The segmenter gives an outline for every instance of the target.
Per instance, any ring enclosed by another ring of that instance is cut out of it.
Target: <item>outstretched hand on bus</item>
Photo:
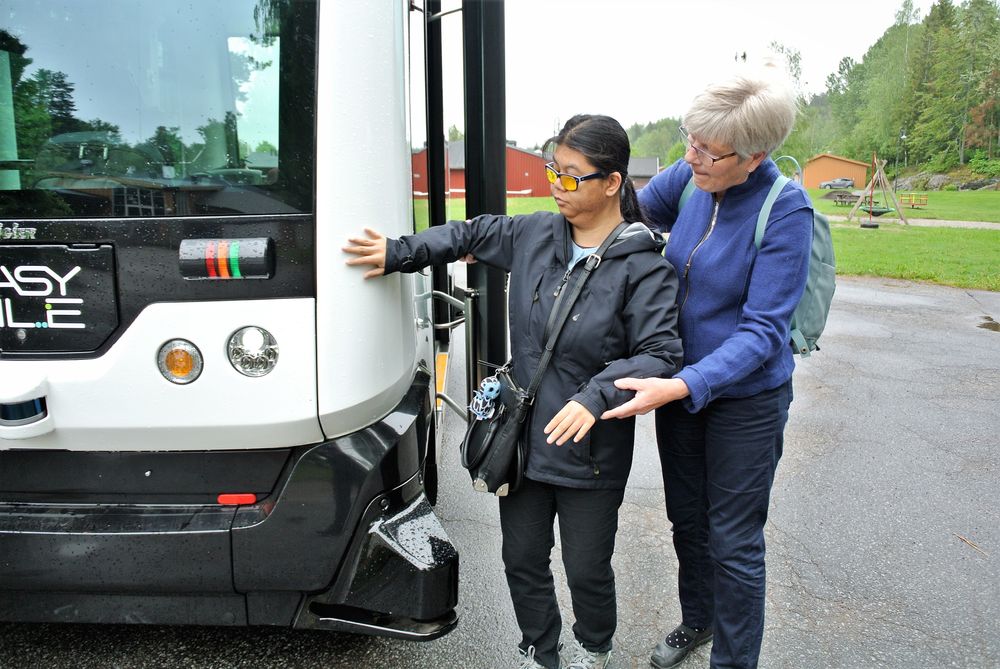
[[[386,255],[386,238],[375,230],[364,228],[368,238],[356,238],[352,237],[348,239],[350,245],[342,247],[342,251],[358,256],[345,261],[349,265],[373,265],[376,269],[371,269],[364,274],[365,279],[373,278],[384,274]]]

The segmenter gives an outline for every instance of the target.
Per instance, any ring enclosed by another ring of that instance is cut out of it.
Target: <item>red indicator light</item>
[[[250,493],[232,493],[228,494],[219,494],[217,498],[218,505],[241,505],[254,504],[257,500],[256,494]]]
[[[273,276],[276,252],[274,242],[268,238],[234,238],[232,239],[186,239],[181,241],[178,254],[180,272],[185,279],[192,280],[210,279],[214,280],[241,279],[267,279]]]
[[[217,248],[217,243],[214,241],[210,241],[205,248],[205,261],[208,277],[213,278],[217,277],[218,275],[215,265],[215,261]]]

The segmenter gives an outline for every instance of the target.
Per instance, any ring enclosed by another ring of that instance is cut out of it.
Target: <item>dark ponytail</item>
[[[543,149],[549,154],[558,146],[564,146],[575,150],[584,155],[595,168],[607,176],[617,171],[623,180],[620,187],[621,211],[624,219],[629,222],[646,222],[640,209],[634,185],[628,175],[628,166],[630,154],[630,144],[627,134],[618,121],[608,116],[581,114],[569,119],[558,134],[547,141]]]
[[[633,181],[630,177],[625,177],[621,191],[621,210],[624,219],[629,222],[646,222],[640,207]]]

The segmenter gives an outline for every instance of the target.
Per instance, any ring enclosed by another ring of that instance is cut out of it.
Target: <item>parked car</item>
[[[854,188],[854,182],[852,178],[841,177],[819,183],[819,187],[823,189],[846,188]]]

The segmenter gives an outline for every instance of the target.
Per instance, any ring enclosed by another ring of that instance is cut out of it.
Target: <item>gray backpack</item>
[[[835,290],[835,259],[829,222],[824,215],[814,210],[813,221],[813,234],[806,286],[802,297],[793,313],[790,324],[790,344],[794,353],[807,357],[814,350],[819,350],[817,342],[825,327]],[[759,213],[755,233],[755,246],[759,250],[773,204],[790,178],[780,174],[772,186]],[[678,214],[695,189],[693,177],[684,188],[678,204]]]

